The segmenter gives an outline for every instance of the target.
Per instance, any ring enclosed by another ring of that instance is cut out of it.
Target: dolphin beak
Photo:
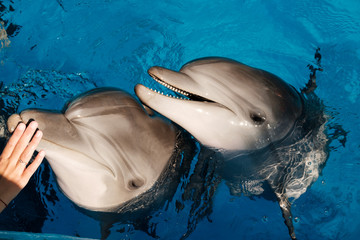
[[[178,72],[164,68],[157,66],[153,66],[155,67],[151,67],[148,71],[148,74],[156,80],[166,81],[167,82],[173,80],[171,79],[176,79],[177,83],[179,81],[191,81],[191,80],[186,74]],[[169,82],[170,84],[172,83],[170,82]]]
[[[52,141],[61,137],[57,136],[61,136],[61,132],[65,132],[77,140],[78,136],[76,131],[69,121],[65,118],[63,114],[38,110],[26,110],[18,114],[14,114],[10,116],[7,122],[7,125],[9,132],[13,132],[17,126],[20,122],[24,122],[26,124],[31,120],[35,120],[38,124],[38,128],[43,132],[43,136],[42,141]],[[57,124],[48,124],[56,121]],[[61,129],[61,131],[58,130]]]
[[[205,145],[214,146],[220,149],[221,143],[221,139],[217,136],[225,134],[220,128],[217,128],[210,131],[207,126],[225,126],[232,119],[236,118],[236,115],[231,111],[217,103],[186,100],[179,99],[165,96],[159,93],[157,93],[138,83],[135,88],[135,92],[141,102],[162,115],[175,122],[191,133],[196,138]]]
[[[168,88],[174,91],[178,92],[182,94],[192,94],[189,87],[191,86],[191,89],[196,88],[200,88],[200,86],[193,86],[198,84],[192,80],[187,74],[180,72],[173,71],[168,69],[156,66],[155,67],[151,67],[148,71],[148,73],[154,80]]]

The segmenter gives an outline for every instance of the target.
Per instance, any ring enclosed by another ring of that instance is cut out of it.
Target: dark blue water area
[[[298,239],[358,239],[360,226],[360,185],[357,180],[360,175],[360,41],[360,2],[356,0],[268,1],[245,0],[213,1],[196,0],[168,1],[115,1],[107,0],[85,1],[56,0],[12,1],[2,0],[0,4],[0,48],[1,113],[4,119],[13,113],[32,107],[61,110],[68,100],[85,91],[96,87],[111,86],[121,88],[134,95],[133,88],[138,83],[159,88],[146,72],[149,67],[157,65],[177,70],[188,61],[205,56],[220,56],[232,58],[252,66],[272,72],[299,89],[305,85],[309,78],[308,64],[317,65],[314,55],[316,49],[320,47],[322,72],[318,71],[316,93],[323,102],[329,115],[328,132],[334,140],[331,144],[329,158],[318,180],[303,194],[293,202],[292,210],[295,229]],[[219,183],[210,204],[203,200],[194,214],[192,202],[180,202],[182,190],[180,186],[172,199],[144,219],[148,219],[146,227],[125,222],[114,222],[105,226],[69,201],[57,186],[54,175],[46,161],[36,173],[29,184],[0,216],[0,230],[11,231],[61,234],[89,238],[100,238],[105,228],[107,239],[179,239],[193,226],[189,239],[290,239],[278,203],[265,197],[232,196],[226,184]],[[193,224],[187,224],[203,210],[208,211]]]

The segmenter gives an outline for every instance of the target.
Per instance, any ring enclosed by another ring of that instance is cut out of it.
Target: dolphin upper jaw
[[[209,98],[209,94],[205,92],[198,92],[195,95],[188,86],[192,86],[198,89],[202,89],[200,85],[193,86],[194,82],[189,76],[184,73],[179,72],[175,72],[171,70],[159,67],[151,67],[148,71],[148,73],[155,81],[169,89],[184,96],[179,99],[184,99],[196,101],[200,101],[210,103],[215,103]],[[170,81],[175,78],[179,81]],[[225,108],[227,106],[221,106]]]

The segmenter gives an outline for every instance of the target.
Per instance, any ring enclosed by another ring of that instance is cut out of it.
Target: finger
[[[38,125],[37,122],[34,121],[29,124],[25,131],[16,145],[14,150],[11,156],[11,158],[18,160],[25,149],[28,145],[33,135],[36,130]]]
[[[24,123],[19,123],[19,124],[16,128],[16,129],[6,145],[1,156],[2,159],[6,159],[10,157],[19,140],[23,134],[25,130],[26,126]]]
[[[8,129],[10,133],[13,133],[16,128],[20,122],[22,122],[21,116],[18,114],[13,114],[8,118],[7,123]]]
[[[33,138],[24,151],[21,155],[19,160],[17,164],[25,168],[27,164],[31,158],[33,154],[41,140],[43,134],[42,133],[39,129],[35,134]]]
[[[35,159],[25,170],[22,175],[22,180],[24,181],[25,185],[38,168],[42,162],[44,158],[45,154],[45,151],[41,150],[38,154]]]

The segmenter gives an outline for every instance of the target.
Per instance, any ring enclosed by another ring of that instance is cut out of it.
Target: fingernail
[[[19,123],[17,127],[19,130],[25,130],[26,127],[24,123]]]
[[[42,157],[44,157],[46,153],[44,152],[46,151],[42,150],[39,152],[39,156]]]
[[[43,133],[41,132],[43,131],[38,130],[36,133],[36,137],[41,137]]]
[[[29,126],[30,127],[33,129],[36,129],[38,127],[38,123],[34,121],[32,121]]]

